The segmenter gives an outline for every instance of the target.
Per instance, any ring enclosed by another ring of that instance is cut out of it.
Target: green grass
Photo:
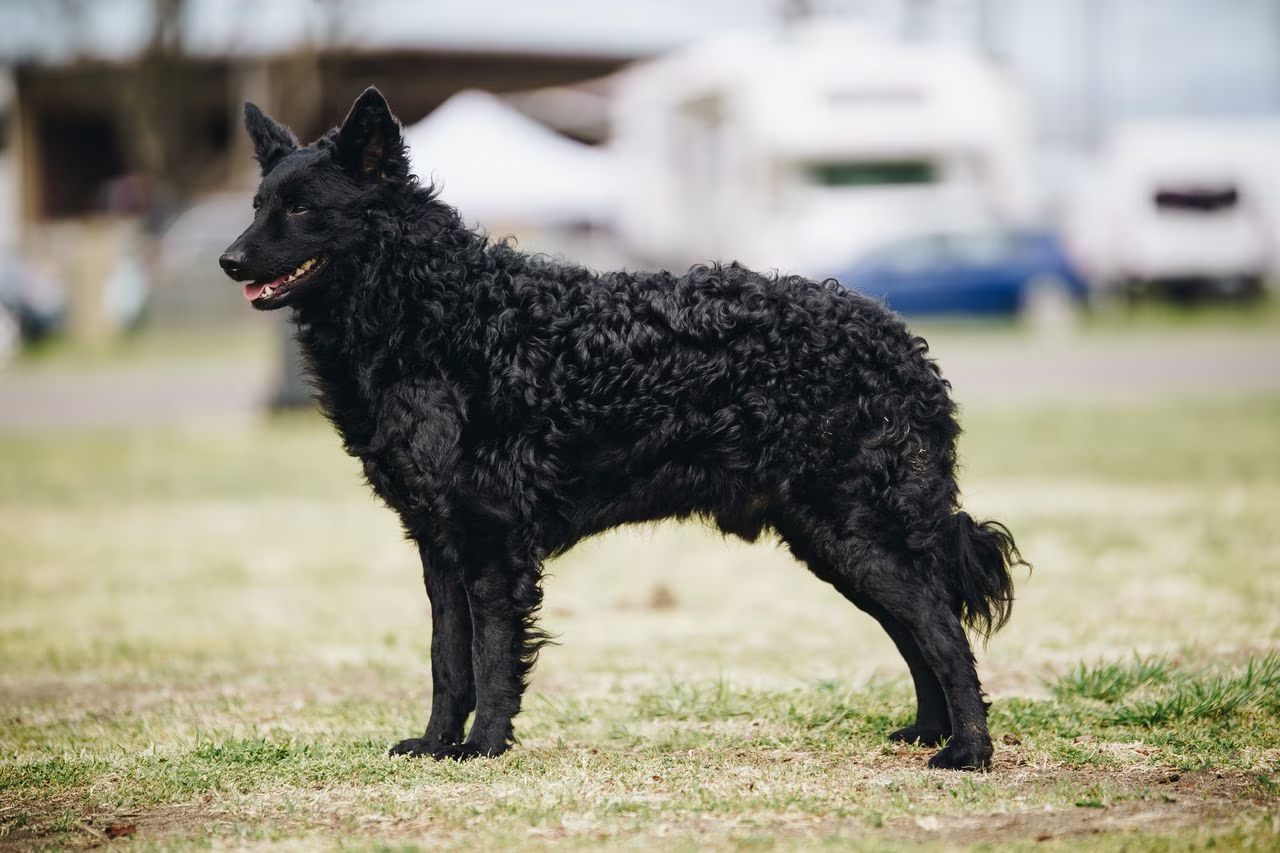
[[[1180,489],[1248,487],[1271,488],[1280,486],[1280,398],[1173,404],[1146,404],[1135,408],[1088,406],[1021,411],[1016,414],[1016,441],[1005,430],[1013,414],[988,410],[964,411],[965,434],[961,441],[961,454],[967,465],[962,484],[968,486],[970,478],[1020,478],[1027,470],[1060,483],[1078,480],[1144,489]]]
[[[1271,653],[1261,658],[1249,658],[1244,666],[1221,672],[1208,671],[1169,680],[1164,684],[1126,699],[1106,718],[1106,722],[1117,725],[1167,726],[1190,719],[1199,722],[1231,719],[1246,714],[1273,717],[1280,711],[1280,656]]]
[[[5,369],[24,376],[47,376],[73,370],[78,374],[113,371],[168,369],[179,370],[193,365],[260,364],[271,360],[279,345],[276,324],[283,320],[277,316],[260,315],[248,317],[233,324],[202,326],[145,327],[137,332],[115,336],[96,342],[77,341],[64,337],[48,338],[24,349],[14,363]]]
[[[1132,337],[1135,333],[1165,335],[1171,331],[1235,331],[1273,328],[1280,320],[1280,305],[1273,282],[1270,294],[1259,302],[1253,302],[1189,305],[1180,305],[1154,300],[1140,301],[1131,305],[1116,305],[1107,310],[1095,311],[1086,319],[1086,328],[1094,332]]]
[[[1013,620],[980,657],[998,755],[993,772],[978,776],[924,770],[929,750],[887,743],[885,733],[909,720],[913,700],[903,664],[876,625],[794,564],[776,544],[745,547],[691,525],[637,527],[587,542],[549,567],[545,624],[561,641],[544,652],[518,725],[522,745],[501,758],[461,764],[389,759],[385,747],[424,725],[429,701],[429,620],[416,559],[392,515],[373,501],[325,423],[310,415],[190,432],[155,428],[0,437],[0,846],[76,846],[107,842],[109,827],[133,827],[132,848],[281,844],[389,848],[944,849],[967,847],[1157,850],[1276,848],[1280,831],[1280,401],[1275,399],[965,411],[964,486],[972,510],[1007,520],[1036,571],[1021,578]]]
[[[1135,654],[1131,660],[1078,665],[1048,685],[1052,695],[1060,700],[1072,697],[1078,697],[1106,702],[1114,702],[1137,689],[1150,684],[1166,684],[1170,681],[1175,664],[1166,657],[1142,657]]]

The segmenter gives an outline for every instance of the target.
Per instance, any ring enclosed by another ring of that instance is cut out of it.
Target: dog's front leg
[[[391,754],[428,755],[438,758],[451,754],[462,741],[466,719],[475,706],[474,669],[471,656],[473,630],[461,552],[462,530],[455,523],[456,493],[449,484],[459,478],[459,450],[464,404],[456,388],[442,378],[404,381],[386,390],[380,401],[375,435],[362,455],[370,483],[397,512],[418,546],[432,615],[432,711],[424,736],[405,740],[392,747]]]
[[[423,737],[403,740],[391,748],[391,754],[444,756],[462,741],[466,719],[475,706],[475,689],[472,659],[472,625],[469,605],[460,567],[420,545],[424,576],[432,613],[431,668],[432,676],[432,705],[430,719]]]
[[[522,565],[514,561],[498,560],[486,563],[467,585],[472,623],[472,658],[475,678],[476,714],[466,741],[448,753],[454,757],[495,756],[505,752],[514,741],[513,719],[520,709],[527,675],[533,664],[539,644],[533,624],[541,599],[537,565]]]

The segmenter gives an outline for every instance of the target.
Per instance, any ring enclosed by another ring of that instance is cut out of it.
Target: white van
[[[1068,216],[1068,243],[1102,298],[1149,294],[1187,299],[1204,296],[1249,297],[1261,294],[1266,278],[1277,271],[1277,248],[1280,244],[1280,129],[1255,123],[1186,121],[1182,122],[1151,122],[1121,128],[1104,148],[1096,176],[1084,185]]]
[[[611,139],[624,183],[617,227],[630,252],[647,261],[671,266],[711,258],[737,259],[752,266],[808,273],[841,268],[868,249],[909,234],[1024,221],[1032,204],[1028,163],[1028,127],[1021,96],[1004,73],[979,55],[963,48],[902,42],[852,25],[818,20],[779,35],[723,37],[631,68],[620,75],[615,96]]]

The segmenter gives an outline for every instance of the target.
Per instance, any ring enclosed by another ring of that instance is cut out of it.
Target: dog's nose
[[[220,256],[219,261],[220,265],[227,275],[233,278],[238,278],[243,268],[245,260],[243,253],[229,251]]]

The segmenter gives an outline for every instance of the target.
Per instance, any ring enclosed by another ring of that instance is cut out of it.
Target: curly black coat
[[[400,127],[381,95],[371,88],[357,100],[344,124],[307,148],[250,103],[245,120],[263,171],[253,223],[220,260],[256,308],[292,307],[325,412],[420,551],[433,619],[431,718],[423,736],[398,743],[391,752],[456,758],[499,754],[509,747],[526,680],[545,635],[536,628],[542,562],[594,533],[629,522],[698,515],[725,531],[752,541],[771,528],[813,572],[882,623],[907,661],[918,696],[917,720],[890,737],[944,746],[929,762],[938,767],[986,768],[992,755],[986,712],[964,623],[986,636],[1007,620],[1012,599],[1010,566],[1020,559],[1008,530],[960,512],[954,468],[958,428],[949,389],[920,339],[882,306],[829,282],[761,275],[736,265],[697,266],[685,273],[598,273],[521,253],[465,228],[457,213],[411,175]]]

